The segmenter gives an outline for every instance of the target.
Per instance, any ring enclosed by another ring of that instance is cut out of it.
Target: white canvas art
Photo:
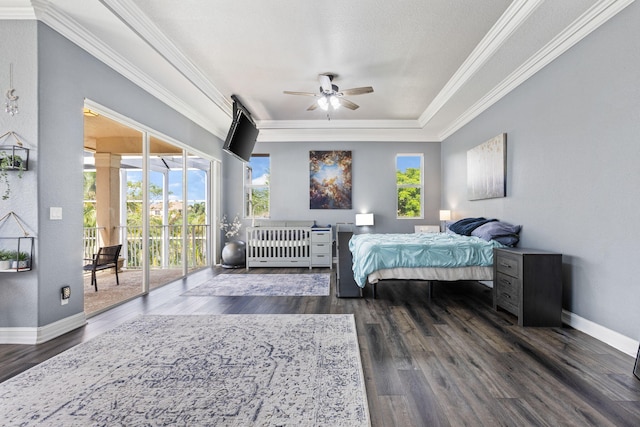
[[[468,200],[476,200],[502,197],[506,197],[506,134],[501,134],[467,151],[467,174]]]

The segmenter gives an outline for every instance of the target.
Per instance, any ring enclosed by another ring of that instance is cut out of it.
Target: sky
[[[202,201],[206,200],[206,172],[201,170],[188,170],[188,201]],[[182,170],[171,170],[169,173],[169,189],[170,193],[169,200],[182,200]],[[134,182],[139,182],[142,178],[142,171],[136,170],[127,170],[127,180]],[[163,185],[163,177],[161,173],[152,171],[150,175],[150,182],[160,187]]]
[[[265,183],[270,171],[270,156],[252,156],[249,165],[252,169],[252,184],[256,185],[260,185]]]
[[[398,171],[405,172],[407,168],[415,168],[419,169],[421,166],[421,155],[416,155],[414,156],[396,156],[396,166]]]

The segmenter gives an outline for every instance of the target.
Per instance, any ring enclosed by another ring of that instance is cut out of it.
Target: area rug
[[[326,296],[330,294],[330,274],[324,273],[314,273],[310,274],[220,274],[207,281],[195,288],[181,295],[185,296]]]
[[[106,425],[275,426],[370,426],[363,375],[353,314],[343,315],[228,315],[196,316],[144,316],[64,352],[0,384],[0,418],[2,425],[31,426],[35,425],[70,426]]]

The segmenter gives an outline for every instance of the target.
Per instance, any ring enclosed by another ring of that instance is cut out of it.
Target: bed
[[[253,267],[307,267],[311,269],[312,262],[310,240],[311,227],[304,222],[279,223],[273,222],[265,226],[247,227],[246,232],[246,269]]]
[[[349,248],[352,253],[354,279],[357,285],[364,289],[367,283],[372,286],[374,299],[376,296],[376,285],[381,280],[413,280],[430,282],[429,291],[433,281],[453,281],[466,280],[489,281],[493,280],[493,249],[507,245],[512,246],[517,244],[520,227],[476,217],[477,226],[468,225],[463,231],[466,235],[454,233],[372,234],[353,235],[349,243]],[[469,220],[460,224],[470,224]],[[452,224],[456,230],[461,230]]]

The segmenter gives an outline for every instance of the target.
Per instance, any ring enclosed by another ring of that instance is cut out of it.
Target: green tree
[[[91,228],[96,227],[96,208],[95,204],[96,194],[96,172],[84,172],[83,177],[83,199],[84,201],[83,224],[85,228]]]
[[[269,218],[269,187],[260,187],[258,188],[251,188],[251,210],[253,217],[258,218]]]
[[[419,168],[407,168],[404,172],[401,171],[397,171],[397,183],[398,187],[397,194],[397,203],[398,209],[397,216],[406,218],[419,217],[421,214],[421,193],[420,189],[421,179],[421,172]],[[415,185],[418,187],[412,186],[404,186],[407,185]]]
[[[143,190],[141,181],[127,181],[127,226],[140,226],[142,223],[142,210]],[[149,199],[151,203],[162,200],[163,191],[161,186],[151,183],[149,186]],[[162,218],[160,217],[150,216],[150,225],[162,225]]]
[[[206,218],[206,204],[203,202],[198,202],[188,206],[188,224],[195,225],[203,225],[207,223]]]
[[[404,184],[413,184],[420,185],[421,179],[421,173],[420,168],[407,168],[404,173],[401,171],[397,171],[397,185]]]

